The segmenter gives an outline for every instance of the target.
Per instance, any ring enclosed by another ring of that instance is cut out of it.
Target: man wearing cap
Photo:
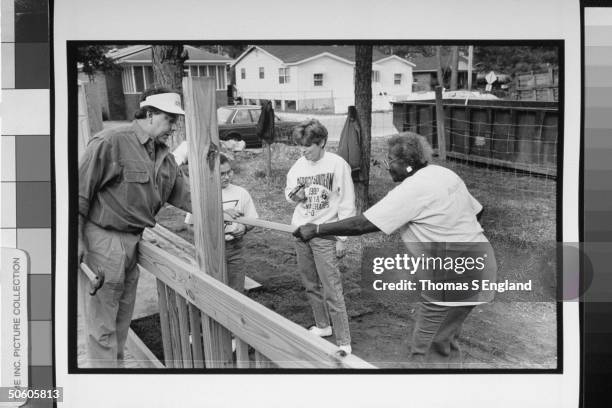
[[[139,272],[137,266],[137,247],[144,228],[156,225],[155,216],[166,202],[187,211],[191,211],[189,184],[166,145],[167,140],[175,130],[178,115],[184,115],[179,94],[162,88],[145,91],[142,96],[140,108],[135,114],[135,119],[131,124],[104,130],[91,139],[79,164],[79,221],[78,252],[79,262],[85,262],[95,273],[104,272],[105,283],[93,297],[85,293],[84,311],[88,360],[91,367],[102,368],[112,368],[121,365],[125,343],[134,308]],[[79,272],[80,288],[87,287],[86,276]]]

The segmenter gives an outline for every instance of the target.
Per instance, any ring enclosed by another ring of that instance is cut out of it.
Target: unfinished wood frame
[[[251,367],[249,345],[255,349],[253,366],[260,368],[376,368],[353,355],[343,356],[338,348],[227,286],[227,274],[224,256],[224,241],[219,168],[219,140],[217,130],[214,82],[209,78],[184,78],[185,118],[189,155],[192,206],[195,234],[194,260],[187,252],[191,252],[192,246],[180,241],[169,231],[162,229],[159,234],[146,230],[139,246],[139,266],[141,271],[151,273],[156,277],[159,297],[161,327],[166,366],[177,368],[247,368]],[[282,224],[258,221],[261,226],[292,232],[291,227]],[[232,332],[236,342],[236,361],[233,355],[231,341]],[[183,250],[177,247],[176,242],[183,246]],[[165,250],[173,249],[174,255]],[[172,246],[164,241],[175,242]]]
[[[267,358],[276,366],[283,368],[376,368],[353,355],[340,356],[338,347],[327,341],[311,334],[304,328],[290,321],[216,280],[210,276],[199,271],[190,263],[184,261],[144,240],[139,244],[141,270],[151,273],[165,285],[199,310],[203,315],[208,316],[229,330],[239,339],[252,347]],[[210,368],[207,358],[206,368]]]

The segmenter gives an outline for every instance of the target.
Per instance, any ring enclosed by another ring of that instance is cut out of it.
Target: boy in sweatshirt
[[[291,224],[297,227],[308,223],[319,224],[341,220],[355,215],[355,197],[350,166],[338,155],[324,151],[328,133],[325,127],[315,119],[304,121],[294,129],[293,138],[302,148],[303,157],[297,160],[288,173],[285,194],[288,201],[296,204]],[[329,236],[313,239],[307,242],[296,239],[295,244],[299,272],[312,308],[316,325],[308,329],[314,334],[324,337],[332,336],[332,325],[338,346],[348,354],[351,353],[351,341],[347,313],[342,290],[341,276],[337,266],[336,251],[340,254],[344,252],[344,237]]]

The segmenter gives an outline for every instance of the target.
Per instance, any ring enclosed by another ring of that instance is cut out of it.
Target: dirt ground
[[[556,302],[540,302],[542,292],[555,290],[554,266],[546,256],[546,244],[555,240],[555,182],[491,169],[478,169],[465,164],[448,162],[445,164],[462,176],[471,192],[487,209],[483,226],[495,249],[500,269],[499,280],[532,278],[539,293],[530,298],[520,296],[511,301],[503,297],[489,304],[477,306],[465,322],[460,341],[464,359],[464,368],[522,369],[528,368],[551,369],[557,368],[557,335]],[[362,248],[400,240],[397,236],[385,236],[371,233],[368,237],[349,237],[348,254],[340,262],[345,297],[349,315],[353,353],[379,367],[392,368],[410,368],[409,352],[410,336],[414,320],[414,305],[371,296],[360,288]],[[245,236],[244,255],[248,266],[247,275],[262,284],[262,288],[249,292],[247,296],[306,328],[314,324],[312,314],[297,273],[295,254],[291,239],[284,233],[256,228]],[[261,218],[289,224],[293,208],[282,196],[286,171],[300,154],[295,148],[274,145],[273,175],[266,179],[263,175],[260,151],[237,152],[234,164],[235,172],[234,183],[245,187],[251,192]],[[184,212],[168,205],[159,213],[158,222],[193,243],[193,233],[184,223]],[[149,276],[141,276],[136,317],[142,317],[156,309],[155,285]],[[393,186],[384,171],[373,166],[370,196],[371,202],[375,202]],[[384,141],[380,140],[373,145],[373,158],[384,157]]]
[[[556,341],[555,304],[540,302],[496,302],[476,307],[466,321],[460,342],[463,353],[464,368],[556,368]],[[409,356],[410,336],[414,319],[414,305],[392,303],[365,295],[358,282],[361,278],[359,257],[349,255],[340,261],[345,298],[349,315],[353,353],[380,368],[411,368]],[[245,238],[245,256],[248,267],[247,274],[263,286],[246,295],[305,328],[315,324],[297,272],[295,256],[292,244],[285,234],[267,230],[255,229]],[[160,216],[160,223],[189,240],[193,240],[191,231],[184,228],[182,212],[168,206]]]

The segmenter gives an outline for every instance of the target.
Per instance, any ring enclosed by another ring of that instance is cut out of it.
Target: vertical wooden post
[[[157,278],[157,285],[158,301],[162,339],[165,366],[168,368],[174,368],[174,356],[171,341],[171,334],[168,308],[166,292],[166,285]]]
[[[180,338],[181,338],[176,299],[176,292],[168,286],[166,286],[166,294],[168,305],[168,310],[170,326],[170,337],[174,360],[173,364],[175,368],[184,368],[183,363]]]
[[[236,338],[236,364],[237,368],[250,368],[250,364],[248,350],[249,347],[247,343],[243,341],[239,338]]]
[[[430,125],[430,132],[431,142],[432,148],[437,147],[438,147],[439,150],[439,139],[436,133],[434,145],[434,133],[433,131],[434,127],[433,123],[435,115],[435,111],[436,107],[434,105],[430,105],[429,108],[429,119],[428,121]]]
[[[177,293],[176,298],[180,336],[181,353],[183,361],[183,368],[193,368],[193,357],[191,349],[189,320],[187,303],[185,299]]]
[[[218,133],[215,96],[216,86],[214,78],[187,77],[183,79],[186,132],[189,150],[189,172],[190,176],[192,211],[194,218],[194,235],[197,265],[199,270],[212,276],[223,283],[227,283],[227,275],[225,259],[225,246],[223,230],[223,217],[219,165],[219,157],[220,145]],[[207,368],[223,368],[232,366],[231,334],[224,327],[207,316],[202,315],[202,326],[204,341],[204,351]]]
[[[445,121],[443,105],[442,88],[440,85],[435,88],[436,102],[436,117],[437,129],[438,151],[439,156],[441,160],[446,160],[446,144],[445,125]]]
[[[191,344],[193,352],[193,360],[194,368],[204,368],[204,359],[202,345],[201,322],[201,315],[199,309],[189,302],[188,306],[189,318],[189,323],[191,331]]]

